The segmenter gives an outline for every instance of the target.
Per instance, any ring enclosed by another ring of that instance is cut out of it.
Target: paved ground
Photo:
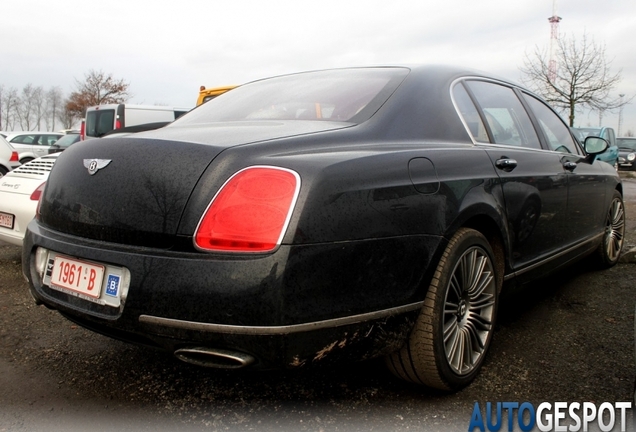
[[[475,402],[520,401],[540,402],[573,401],[615,402],[631,400],[634,377],[634,317],[636,265],[624,263],[604,272],[590,270],[584,262],[519,292],[508,294],[502,301],[499,320],[490,355],[480,376],[470,387],[454,395],[438,396],[401,383],[386,372],[380,360],[325,370],[290,372],[226,372],[202,369],[179,362],[170,355],[114,341],[79,328],[56,313],[33,304],[20,271],[20,248],[0,244],[0,431],[168,430],[256,431],[372,431],[467,430]],[[636,246],[636,181],[627,180],[628,247]]]

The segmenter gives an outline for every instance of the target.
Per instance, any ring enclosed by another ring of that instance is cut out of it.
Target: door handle
[[[503,158],[499,159],[495,162],[495,166],[500,169],[506,172],[510,172],[516,168],[517,166],[517,161],[513,159],[507,158]]]

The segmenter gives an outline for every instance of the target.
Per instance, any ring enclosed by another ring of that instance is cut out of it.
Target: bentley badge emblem
[[[84,159],[83,162],[84,166],[88,169],[88,173],[93,176],[99,170],[107,166],[111,161],[112,160],[102,159]]]

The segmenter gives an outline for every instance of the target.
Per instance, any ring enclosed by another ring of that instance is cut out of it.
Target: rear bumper
[[[119,339],[160,347],[174,352],[180,349],[204,347],[245,354],[255,358],[254,367],[290,367],[335,361],[364,359],[384,354],[399,348],[409,333],[418,314],[428,286],[430,263],[443,242],[440,237],[418,236],[338,243],[281,247],[272,254],[253,256],[235,256],[163,251],[85,240],[48,230],[34,221],[29,226],[23,249],[23,270],[30,282],[30,288],[36,300],[58,310],[69,319],[100,333]],[[81,259],[126,268],[130,273],[130,284],[124,303],[117,309],[100,306],[44,285],[35,267],[35,254],[39,247]]]

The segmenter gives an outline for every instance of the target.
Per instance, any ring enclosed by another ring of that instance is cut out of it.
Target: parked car
[[[19,153],[19,160],[22,165],[34,159],[48,154],[51,146],[57,142],[57,140],[64,136],[64,134],[55,132],[30,131],[26,132],[13,132],[6,137],[6,138]]]
[[[10,171],[20,165],[18,152],[11,145],[4,137],[0,137],[0,179]]]
[[[34,298],[88,329],[119,339],[167,349],[180,359],[197,365],[224,368],[305,367],[384,356],[389,369],[403,380],[451,392],[469,384],[480,370],[492,340],[501,288],[525,283],[588,255],[599,267],[613,266],[619,258],[624,232],[622,185],[616,169],[594,159],[609,146],[602,138],[588,137],[580,147],[566,124],[545,102],[520,86],[477,71],[452,67],[396,66],[315,71],[271,78],[244,85],[204,104],[161,129],[74,145],[59,156],[42,194],[38,216],[29,224],[23,247],[22,264]]]
[[[622,137],[617,139],[617,143],[619,151],[618,163],[619,169],[628,170],[636,170],[636,138],[632,137]]]
[[[69,132],[63,136],[52,145],[50,147],[48,151],[48,155],[49,154],[57,153],[66,150],[69,146],[79,142],[81,137],[79,133],[71,133]]]
[[[50,172],[59,154],[54,154],[32,160],[5,175],[0,182],[0,240],[22,247],[22,242],[28,223],[34,218],[39,197]]]
[[[599,127],[597,128],[573,128],[576,137],[581,143],[587,136],[595,136],[603,138],[609,143],[609,149],[599,155],[597,155],[597,159],[608,163],[618,169],[618,158],[619,150],[617,145],[615,133],[612,127]]]

